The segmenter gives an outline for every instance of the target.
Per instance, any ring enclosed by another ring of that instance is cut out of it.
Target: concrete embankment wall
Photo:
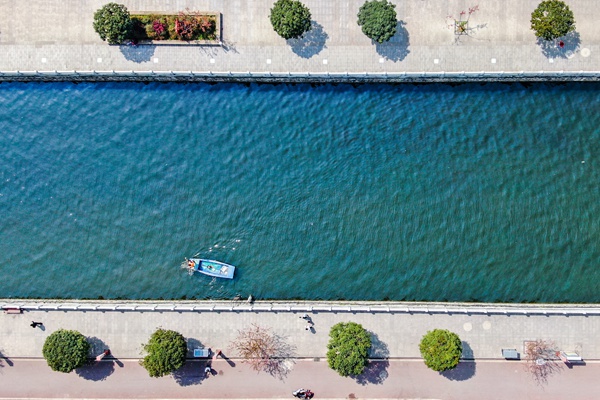
[[[175,71],[132,71],[0,71],[0,82],[141,82],[175,82],[186,83],[190,82],[205,83],[304,83],[313,84],[346,83],[352,84],[385,83],[395,84],[402,83],[454,83],[477,82],[595,82],[600,81],[600,71],[505,71],[495,72],[491,71],[451,72],[409,72],[397,73],[377,72],[351,73],[345,72],[329,73],[291,72],[287,73],[251,72]]]

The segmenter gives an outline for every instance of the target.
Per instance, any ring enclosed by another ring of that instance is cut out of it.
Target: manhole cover
[[[472,324],[468,322],[463,325],[463,329],[468,332],[472,330]]]
[[[585,48],[581,49],[581,56],[584,57],[589,57],[591,53],[590,49],[588,48]]]

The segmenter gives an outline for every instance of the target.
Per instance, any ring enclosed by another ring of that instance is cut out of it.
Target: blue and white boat
[[[186,264],[188,271],[191,275],[194,272],[198,272],[213,277],[229,279],[233,279],[235,270],[234,266],[224,263],[219,261],[195,258],[186,259]]]

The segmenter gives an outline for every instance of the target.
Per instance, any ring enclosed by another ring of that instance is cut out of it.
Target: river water
[[[1,83],[0,88],[0,269],[3,297],[169,299],[231,298],[237,294],[264,299],[315,299],[546,302],[597,302],[600,279],[600,84],[546,85],[542,84],[386,85],[272,85]],[[237,265],[234,281],[216,280],[202,275],[188,276],[179,264],[193,254]]]

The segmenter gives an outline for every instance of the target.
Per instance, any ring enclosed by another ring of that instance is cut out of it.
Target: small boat
[[[194,272],[198,272],[206,275],[216,277],[218,278],[233,279],[235,270],[234,266],[221,262],[213,260],[195,258],[186,259],[186,265],[191,275]]]

